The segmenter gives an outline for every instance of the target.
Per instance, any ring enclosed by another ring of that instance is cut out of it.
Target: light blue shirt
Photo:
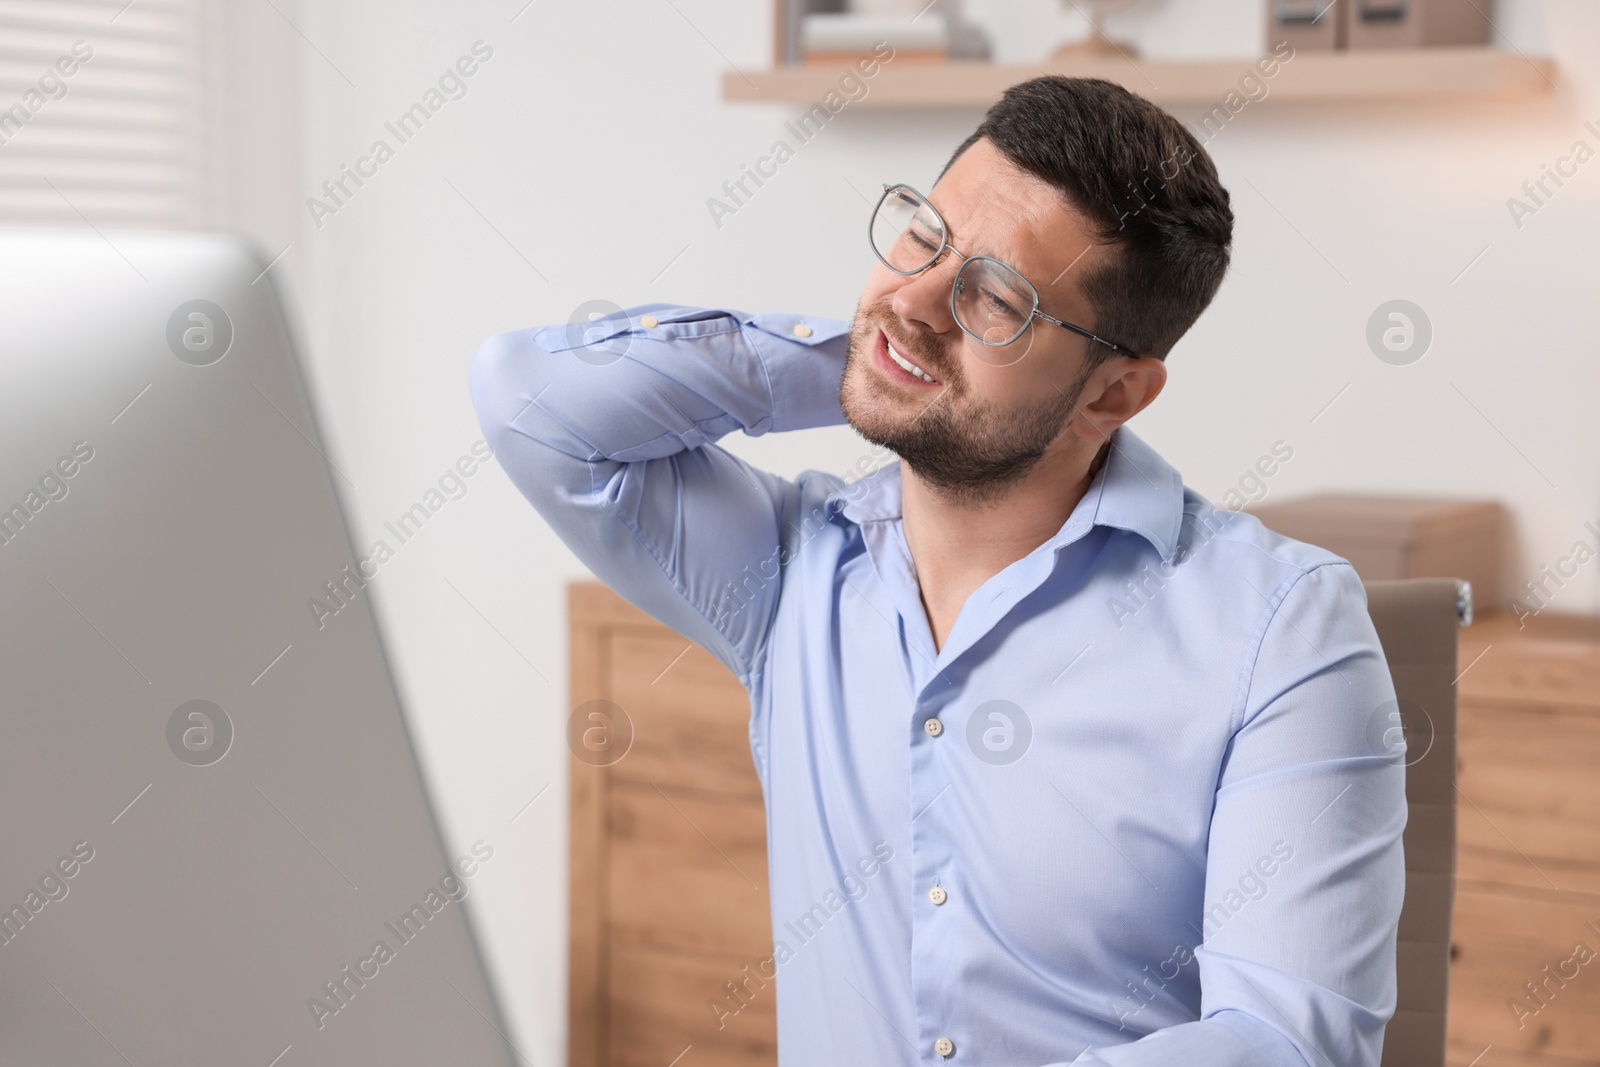
[[[836,319],[648,304],[594,324],[511,331],[487,340],[471,358],[471,392],[484,431],[505,471],[575,554],[624,598],[712,652],[750,693],[749,741],[766,803],[774,959],[750,972],[774,976],[782,1067],[889,1065],[1252,1067],[1375,1067],[1396,997],[1396,932],[1403,891],[1404,766],[1385,734],[1396,697],[1358,576],[1343,558],[1270,532],[1252,515],[1214,507],[1126,425],[1063,527],[968,596],[942,648],[935,649],[901,522],[901,471],[897,459],[856,480],[810,469],[792,480],[758,469],[713,443],[736,429],[752,435],[845,423],[838,396],[849,325]]]

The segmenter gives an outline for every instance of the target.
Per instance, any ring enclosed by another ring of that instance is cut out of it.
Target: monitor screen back
[[[266,265],[234,241],[208,236],[95,233],[0,233],[0,811],[0,1063],[95,1065],[515,1063],[466,915],[472,889],[495,864],[492,834],[445,850],[432,813],[340,505],[348,474],[329,463]]]

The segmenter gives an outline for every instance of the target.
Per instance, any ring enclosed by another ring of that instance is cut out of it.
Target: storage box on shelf
[[[1283,58],[1273,47],[1285,38],[1294,45],[1293,59],[1270,75],[1271,93],[1258,106],[1277,107],[1298,102],[1496,100],[1541,97],[1555,90],[1557,69],[1551,57],[1492,47],[1484,35],[1473,36],[1469,22],[1487,6],[1484,0],[1437,0],[1424,11],[1419,0],[1365,0],[1358,11],[1355,0],[1306,0],[1308,11],[1327,9],[1321,22],[1286,25],[1284,33],[1275,32],[1269,19],[1262,59],[1168,60],[1129,55],[1104,58],[1056,59],[1035,63],[1004,65],[964,57],[960,34],[951,36],[950,62],[890,61],[873,77],[868,94],[850,104],[852,108],[959,107],[986,108],[1010,85],[1044,74],[1106,78],[1163,106],[1188,105],[1222,106],[1230,93],[1239,94],[1241,75]],[[839,0],[776,0],[773,66],[767,70],[729,70],[723,76],[724,100],[782,102],[810,108],[821,103],[853,63],[806,63],[800,42],[806,13],[840,10]],[[1364,42],[1362,47],[1340,47],[1341,18],[1351,22],[1348,35]],[[1392,17],[1396,6],[1404,8],[1404,18]],[[1292,16],[1300,0],[1288,0]]]

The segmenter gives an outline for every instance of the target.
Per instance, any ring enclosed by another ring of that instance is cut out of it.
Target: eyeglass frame
[[[1014,343],[1024,335],[1036,316],[1135,359],[1142,357],[1123,346],[1103,338],[1086,329],[1043,312],[1040,308],[1037,287],[1019,271],[995,257],[985,255],[967,256],[956,249],[949,239],[950,227],[928,197],[906,183],[884,183],[882,194],[868,219],[869,243],[876,257],[890,270],[903,276],[920,274],[938,262],[947,248],[962,260],[962,264],[952,277],[950,300],[952,317],[964,333],[988,347],[1003,347]],[[970,260],[985,260],[995,263],[1020,279],[1032,295],[1033,310],[1019,331],[1007,341],[996,343],[985,340],[964,324],[956,307],[956,280]],[[941,227],[941,245],[925,264],[913,270],[901,270],[893,266],[878,249],[872,230],[878,214],[891,191],[903,189],[915,195],[931,211]]]

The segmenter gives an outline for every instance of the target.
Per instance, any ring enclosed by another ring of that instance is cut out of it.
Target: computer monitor
[[[0,1063],[130,1065],[508,1064],[526,1061],[511,1046],[471,931],[467,903],[502,845],[495,829],[446,849],[430,807],[365,586],[372,564],[355,551],[340,502],[349,479],[330,462],[265,261],[235,241],[217,236],[79,232],[0,233],[0,829]]]

